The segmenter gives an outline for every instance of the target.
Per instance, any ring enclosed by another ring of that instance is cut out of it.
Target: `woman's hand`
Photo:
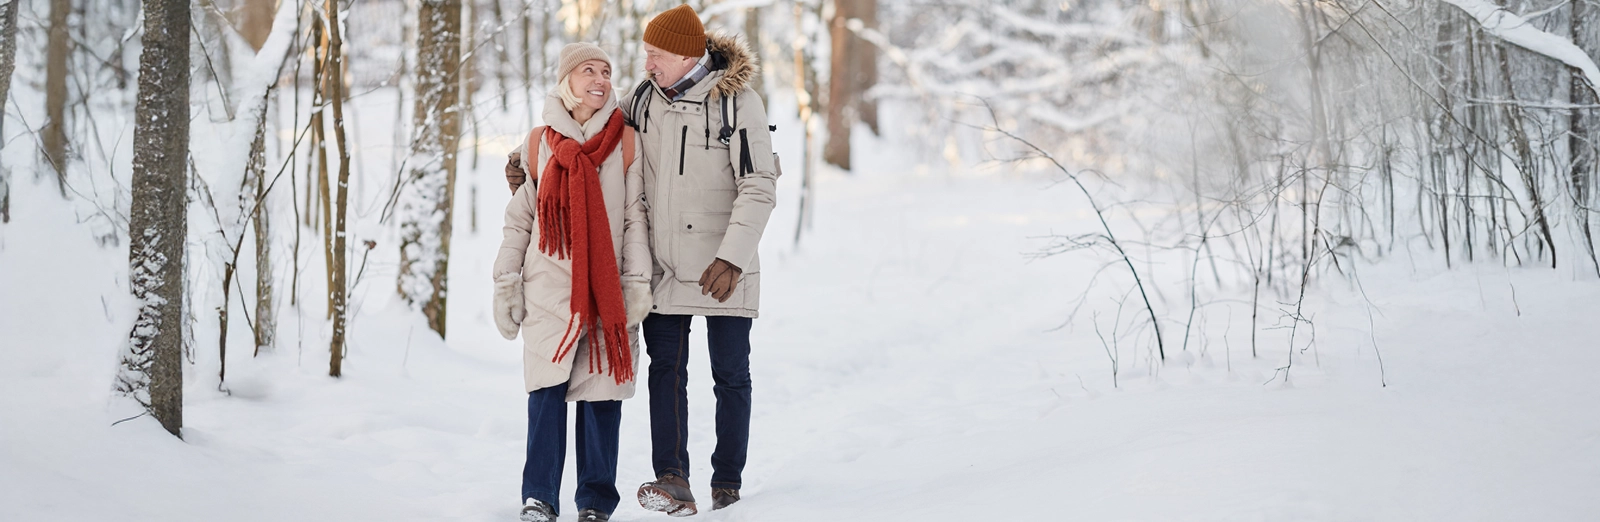
[[[525,317],[526,313],[523,297],[523,286],[520,274],[513,272],[499,275],[495,280],[493,317],[498,330],[505,339],[512,340],[516,338],[520,329],[520,324]]]
[[[622,285],[624,295],[627,327],[631,328],[641,323],[648,315],[654,307],[652,291],[649,280],[623,280]]]

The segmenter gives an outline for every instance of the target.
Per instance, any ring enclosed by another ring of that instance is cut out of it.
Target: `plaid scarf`
[[[679,100],[694,86],[711,72],[712,52],[707,52],[682,79],[662,91],[665,97],[671,102],[675,102]]]

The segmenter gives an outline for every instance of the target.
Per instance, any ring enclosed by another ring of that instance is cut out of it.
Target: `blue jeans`
[[[707,316],[709,354],[716,398],[715,429],[717,440],[711,459],[713,473],[711,484],[713,488],[740,489],[746,460],[750,427],[752,382],[749,367],[751,318]],[[643,324],[643,336],[649,360],[649,384],[653,466],[658,477],[668,473],[689,478],[687,396],[687,356],[692,316],[650,314]]]
[[[578,509],[593,509],[609,514],[615,510],[620,498],[615,486],[621,413],[621,401],[600,401],[596,402],[576,402],[577,472],[578,485],[574,499]],[[566,449],[567,405],[565,401],[568,385],[562,384],[529,392],[527,452],[522,484],[523,502],[530,498],[542,500],[559,513],[560,507],[558,499]]]

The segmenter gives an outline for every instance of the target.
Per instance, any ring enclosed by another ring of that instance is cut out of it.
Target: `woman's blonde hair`
[[[572,90],[570,84],[570,73],[561,77],[556,87],[556,92],[560,98],[564,109],[570,113],[581,103],[581,99]]]

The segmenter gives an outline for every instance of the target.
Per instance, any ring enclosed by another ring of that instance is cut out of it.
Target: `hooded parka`
[[[711,35],[707,47],[716,68],[674,102],[649,80],[621,101],[638,131],[640,157],[629,174],[641,178],[628,197],[625,258],[653,252],[652,280],[653,313],[680,315],[758,317],[761,268],[756,250],[775,203],[777,171],[764,103],[749,84],[758,71],[756,58],[738,36]],[[725,303],[703,294],[698,280],[717,257],[741,269],[740,280]],[[722,141],[724,98],[729,111],[727,142]]]

